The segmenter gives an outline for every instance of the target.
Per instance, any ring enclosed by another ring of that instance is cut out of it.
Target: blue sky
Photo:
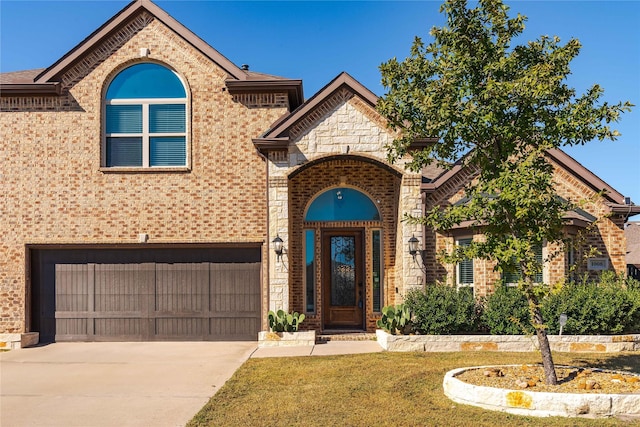
[[[158,5],[237,65],[250,64],[251,70],[303,80],[305,96],[310,97],[342,71],[346,71],[379,96],[385,93],[380,83],[379,64],[393,57],[405,58],[415,35],[429,41],[429,28],[443,24],[443,16],[439,13],[440,1],[331,1],[321,2],[180,1],[156,0]],[[627,100],[638,106],[615,126],[623,135],[615,142],[594,142],[564,150],[624,195],[640,205],[640,1],[539,1],[507,1],[512,14],[520,13],[528,17],[527,27],[519,42],[535,39],[541,35],[558,35],[564,42],[573,36],[583,43],[581,54],[573,62],[569,83],[581,93],[596,82],[605,89],[604,100],[611,102]],[[0,72],[48,67],[126,5],[129,1],[46,1],[0,0]]]

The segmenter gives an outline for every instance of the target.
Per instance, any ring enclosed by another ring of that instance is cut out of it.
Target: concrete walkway
[[[248,358],[339,355],[378,352],[383,350],[376,341],[332,341],[314,346],[257,348],[257,342],[151,342],[129,343],[61,343],[0,353],[0,427],[71,427],[184,426]]]

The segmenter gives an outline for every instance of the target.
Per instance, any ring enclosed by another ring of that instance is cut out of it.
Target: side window
[[[503,282],[510,285],[516,284],[521,278],[521,270],[519,266],[518,266],[515,271],[503,272],[502,275]],[[536,261],[541,264],[543,263],[543,245],[538,245],[534,248],[536,257]],[[537,283],[543,283],[543,272],[540,272],[535,275],[534,282]]]
[[[465,287],[466,288],[470,288],[473,292],[474,278],[474,266],[473,259],[465,259],[458,263],[456,267],[456,283],[459,288]],[[471,238],[464,238],[456,240],[456,244],[460,246],[466,246],[470,245],[473,239]]]
[[[187,99],[185,87],[176,73],[161,65],[153,63],[140,63],[124,69],[111,82],[105,96],[105,133],[103,165],[107,167],[136,167],[141,168],[164,167],[187,167]]]

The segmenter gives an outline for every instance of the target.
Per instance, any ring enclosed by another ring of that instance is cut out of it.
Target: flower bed
[[[635,381],[628,385],[633,388],[619,393],[608,393],[608,382],[627,380],[639,377],[632,374],[599,371],[596,379],[605,386],[587,392],[576,390],[567,391],[571,387],[553,386],[543,386],[539,388],[556,389],[552,391],[535,391],[527,386],[522,390],[518,384],[522,376],[529,378],[536,375],[533,371],[526,374],[514,371],[523,370],[522,366],[471,367],[461,368],[447,372],[443,381],[444,394],[455,402],[476,406],[491,410],[502,411],[515,414],[541,417],[558,416],[610,417],[615,416],[640,417],[640,392],[635,391]],[[483,371],[497,369],[504,373],[499,378],[493,377],[493,381],[504,383],[500,388],[477,384],[485,381],[476,378],[484,376]],[[560,381],[567,383],[570,379],[580,385],[581,379],[577,376],[581,371],[576,368],[568,368],[566,375],[560,374]]]

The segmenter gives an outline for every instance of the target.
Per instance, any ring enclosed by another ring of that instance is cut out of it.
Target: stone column
[[[289,210],[288,201],[288,184],[286,173],[288,166],[281,153],[269,153],[268,214],[269,221],[268,242],[270,247],[269,254],[269,309],[274,311],[280,309],[289,312],[289,259],[287,254],[289,250],[289,232],[288,227],[289,221],[288,214]],[[283,241],[283,255],[279,258],[273,249],[272,241],[278,235]]]

